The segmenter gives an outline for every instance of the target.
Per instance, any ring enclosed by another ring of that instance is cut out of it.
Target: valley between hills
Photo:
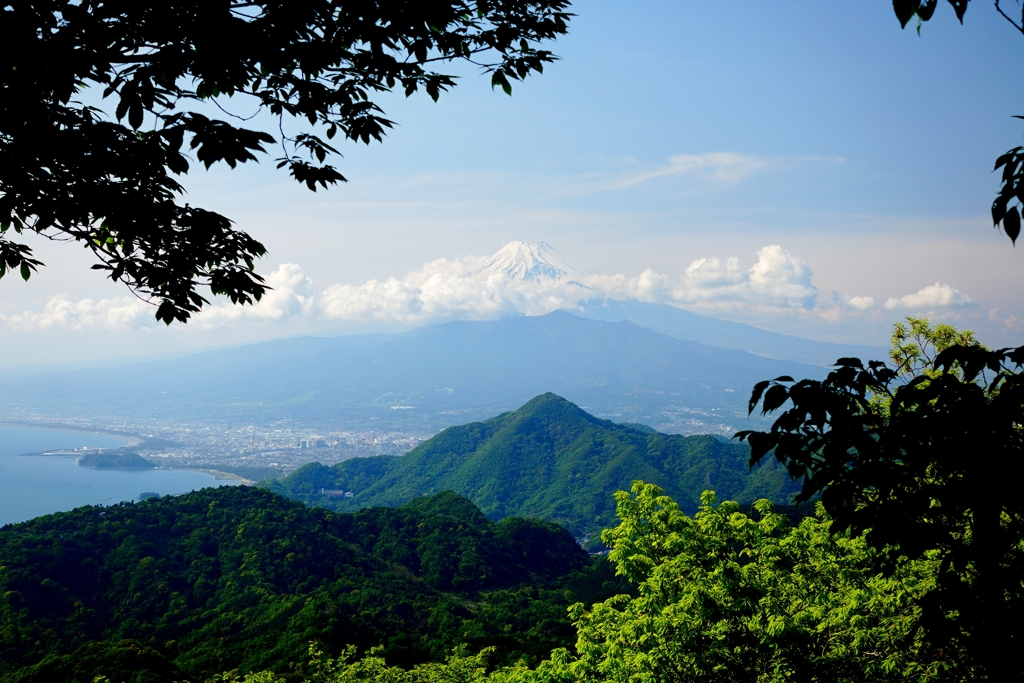
[[[472,501],[488,518],[496,520],[511,516],[543,519],[561,524],[588,547],[600,549],[599,531],[615,524],[614,491],[629,489],[633,481],[640,480],[659,485],[688,512],[696,511],[703,490],[713,489],[725,498],[750,503],[762,497],[784,505],[799,488],[774,461],[750,470],[749,447],[714,436],[665,435],[641,424],[618,424],[592,416],[564,398],[548,393],[534,398],[518,409],[481,422],[449,428],[400,457],[380,456],[345,460],[330,467],[313,462],[283,478],[263,484],[271,491],[313,505],[346,512],[377,506],[399,506],[417,497],[450,490]]]

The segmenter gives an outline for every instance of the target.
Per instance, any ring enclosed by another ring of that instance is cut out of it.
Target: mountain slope
[[[382,644],[391,663],[406,664],[445,657],[456,645],[467,643],[473,651],[493,644],[500,662],[547,655],[552,647],[571,645],[574,636],[565,611],[574,600],[604,599],[589,584],[608,580],[607,568],[591,560],[566,531],[550,523],[511,518],[491,523],[471,503],[449,492],[420,498],[404,508],[366,510],[350,516],[309,508],[254,487],[223,487],[133,504],[82,508],[0,528],[0,679],[22,683],[72,680],[90,681],[101,673],[115,680],[149,681],[202,680],[222,670],[270,668],[283,673],[303,657],[311,640],[335,654],[347,643],[364,650]],[[121,671],[127,665],[147,670]],[[80,670],[86,659],[93,670]]]
[[[546,243],[513,241],[485,260],[476,273],[499,273],[518,280],[570,283],[593,292],[593,297],[581,302],[581,307],[572,309],[574,313],[594,319],[617,322],[626,320],[676,338],[728,349],[738,349],[766,357],[829,366],[841,357],[884,358],[887,350],[882,347],[823,342],[772,332],[751,326],[695,313],[667,304],[607,298],[603,291],[580,282],[593,272],[568,262],[562,254]]]
[[[533,399],[519,409],[485,421],[449,428],[404,455],[348,460],[329,468],[313,462],[280,481],[266,484],[274,491],[312,504],[347,510],[380,505],[396,506],[425,494],[449,489],[469,499],[492,520],[514,515],[558,522],[578,537],[590,536],[615,522],[613,492],[627,489],[636,478],[659,485],[688,511],[696,508],[702,490],[715,489],[720,497],[748,501],[763,497],[786,503],[796,488],[783,470],[772,464],[751,472],[748,467],[749,448],[710,436],[683,437],[639,429],[597,418],[550,392]],[[320,490],[353,492],[350,499]]]
[[[823,377],[824,368],[774,360],[676,339],[626,322],[602,322],[558,312],[546,316],[509,318],[483,322],[456,322],[419,328],[405,334],[283,340],[208,352],[170,361],[115,368],[8,379],[0,388],[0,404],[8,415],[42,412],[57,404],[65,414],[187,420],[270,421],[288,419],[366,429],[435,430],[513,409],[533,396],[550,391],[563,395],[594,413],[618,420],[645,423],[664,431],[730,434],[746,422],[746,401],[755,382],[785,374],[800,377]]]
[[[569,263],[561,253],[544,242],[530,242],[512,241],[486,259],[477,272],[493,272],[502,273],[514,279],[535,281],[547,279],[552,280],[561,280],[584,277],[593,273],[589,270]]]
[[[830,367],[841,357],[858,357],[863,360],[887,358],[887,348],[883,347],[825,342],[772,332],[748,325],[699,314],[666,304],[604,299],[596,299],[587,302],[577,314],[592,319],[613,322],[629,321],[646,328],[679,339],[692,341],[725,349],[741,350],[764,357]]]

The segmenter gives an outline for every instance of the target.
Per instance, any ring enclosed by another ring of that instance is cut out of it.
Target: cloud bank
[[[948,308],[961,308],[973,306],[975,302],[967,295],[949,286],[937,282],[933,285],[926,286],[914,294],[908,294],[898,298],[889,298],[883,306],[887,309],[901,309],[930,310]]]
[[[477,257],[434,260],[403,276],[354,284],[335,283],[319,291],[298,264],[282,264],[266,277],[272,289],[254,306],[237,306],[223,302],[206,308],[190,325],[211,328],[251,321],[273,324],[298,321],[347,322],[379,321],[411,325],[455,319],[481,320],[509,313],[541,315],[557,310],[580,310],[589,302],[607,299],[669,304],[703,312],[731,316],[799,316],[832,322],[880,311],[872,297],[820,291],[814,284],[811,266],[779,245],[766,245],[757,251],[753,266],[745,267],[738,257],[705,257],[694,260],[676,277],[648,269],[636,276],[594,274],[584,269],[565,270],[552,266],[554,277],[524,278],[508,259]],[[41,311],[0,317],[7,326],[24,329],[49,329],[54,327],[126,329],[155,326],[153,307],[133,297],[76,301],[63,294],[54,296]],[[975,305],[970,296],[938,282],[914,293],[887,299],[882,310],[946,311]],[[539,245],[513,242],[502,250],[517,254]]]
[[[153,322],[154,308],[145,302],[133,296],[120,297],[95,301],[87,298],[74,301],[68,298],[67,294],[60,293],[54,296],[45,304],[43,311],[37,312],[26,311],[20,314],[0,317],[10,327],[21,329],[50,329],[60,327],[78,330],[88,328],[120,329],[146,327]]]

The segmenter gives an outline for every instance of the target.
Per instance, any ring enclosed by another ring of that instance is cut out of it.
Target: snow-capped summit
[[[534,281],[545,279],[559,280],[592,275],[591,271],[568,263],[560,253],[548,244],[541,242],[530,242],[512,241],[486,259],[477,272],[495,271],[504,273],[513,279]]]

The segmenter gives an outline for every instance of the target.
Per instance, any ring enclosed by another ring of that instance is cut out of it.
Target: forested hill
[[[552,524],[513,518],[491,523],[469,502],[449,492],[420,498],[405,507],[343,514],[303,506],[261,489],[225,486],[176,497],[54,514],[0,529],[0,680],[7,682],[91,681],[101,673],[116,681],[204,680],[215,673],[235,668],[286,671],[304,656],[310,640],[333,652],[350,643],[365,648],[384,644],[389,661],[406,664],[443,657],[462,642],[475,649],[494,644],[504,661],[545,657],[553,647],[571,645],[574,635],[565,610],[576,599],[589,602],[623,590],[603,561],[591,560],[564,529]]]
[[[748,467],[749,447],[710,436],[665,435],[644,427],[618,424],[592,416],[565,399],[550,393],[536,397],[519,409],[485,421],[447,429],[405,455],[351,459],[328,468],[317,463],[306,465],[282,480],[265,484],[272,490],[304,502],[340,510],[353,510],[373,506],[402,504],[418,496],[451,489],[473,501],[491,520],[513,515],[557,521],[578,537],[591,536],[595,543],[597,531],[615,524],[614,491],[627,490],[637,478],[660,486],[688,512],[695,510],[702,490],[714,488],[722,498],[748,502],[761,497],[785,503],[797,489],[786,472],[772,462],[753,471]],[[351,498],[337,492],[352,492]]]

